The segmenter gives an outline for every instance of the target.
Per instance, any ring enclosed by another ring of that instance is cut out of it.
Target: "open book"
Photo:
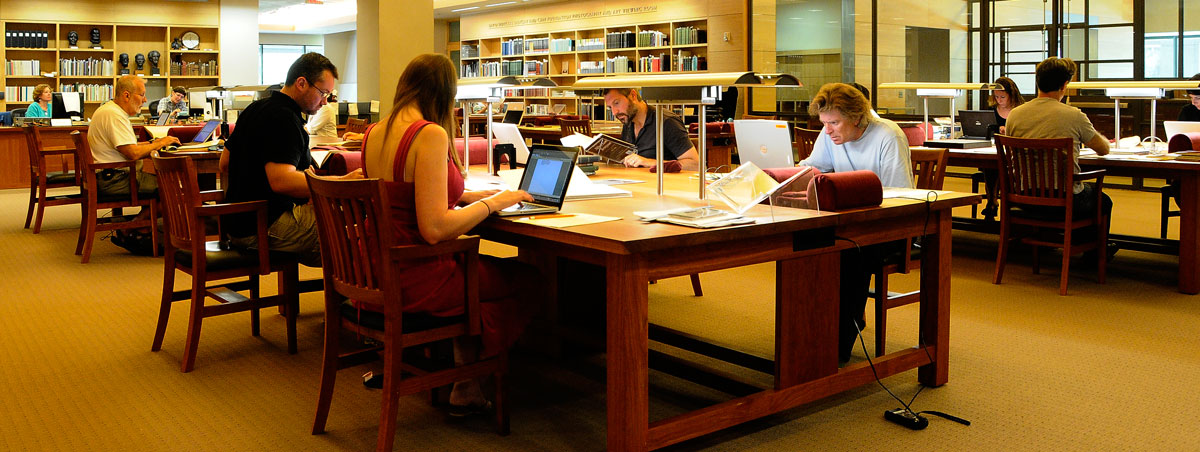
[[[632,144],[605,134],[597,134],[591,137],[578,133],[560,139],[563,146],[583,148],[585,152],[601,156],[614,163],[621,163],[626,156],[637,153],[637,148]]]
[[[773,194],[782,187],[787,187],[803,175],[811,171],[811,166],[794,174],[782,183],[778,182],[751,162],[741,163],[738,168],[716,181],[706,186],[708,191],[724,202],[738,214],[741,214]]]

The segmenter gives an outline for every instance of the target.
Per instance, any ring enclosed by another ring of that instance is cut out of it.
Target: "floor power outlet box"
[[[913,430],[922,430],[928,426],[928,421],[925,417],[915,414],[908,410],[903,408],[889,410],[884,412],[884,418],[889,421]]]

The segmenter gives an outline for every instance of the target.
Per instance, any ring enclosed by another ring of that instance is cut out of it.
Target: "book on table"
[[[635,145],[611,136],[604,134],[597,134],[591,137],[578,133],[564,137],[560,140],[563,146],[581,147],[586,153],[598,155],[614,163],[621,163],[626,156],[637,153],[637,149]]]

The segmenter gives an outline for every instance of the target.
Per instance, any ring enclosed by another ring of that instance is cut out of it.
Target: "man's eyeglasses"
[[[312,84],[310,85],[320,93],[322,97],[328,99],[331,94],[331,91],[327,91],[323,90],[316,85]]]

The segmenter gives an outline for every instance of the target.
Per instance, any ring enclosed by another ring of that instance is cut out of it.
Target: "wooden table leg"
[[[1180,212],[1180,224],[1178,290],[1183,293],[1190,294],[1200,293],[1200,244],[1198,240],[1200,222],[1200,178],[1193,172],[1189,172],[1180,179],[1181,186],[1179,202]]]
[[[840,253],[836,251],[803,258],[785,260],[777,262],[776,286],[776,351],[775,370],[776,390],[837,373],[838,369],[839,282]]]
[[[951,262],[951,211],[947,209],[934,213],[935,217],[932,223],[935,235],[926,237],[922,244],[922,250],[920,284],[920,339],[921,345],[933,347],[932,355],[934,362],[918,368],[918,381],[923,385],[936,387],[945,384],[948,380],[949,329]]]
[[[645,261],[635,256],[609,254],[606,263],[607,273],[607,451],[629,451],[646,450],[649,425],[648,399],[648,274]]]

